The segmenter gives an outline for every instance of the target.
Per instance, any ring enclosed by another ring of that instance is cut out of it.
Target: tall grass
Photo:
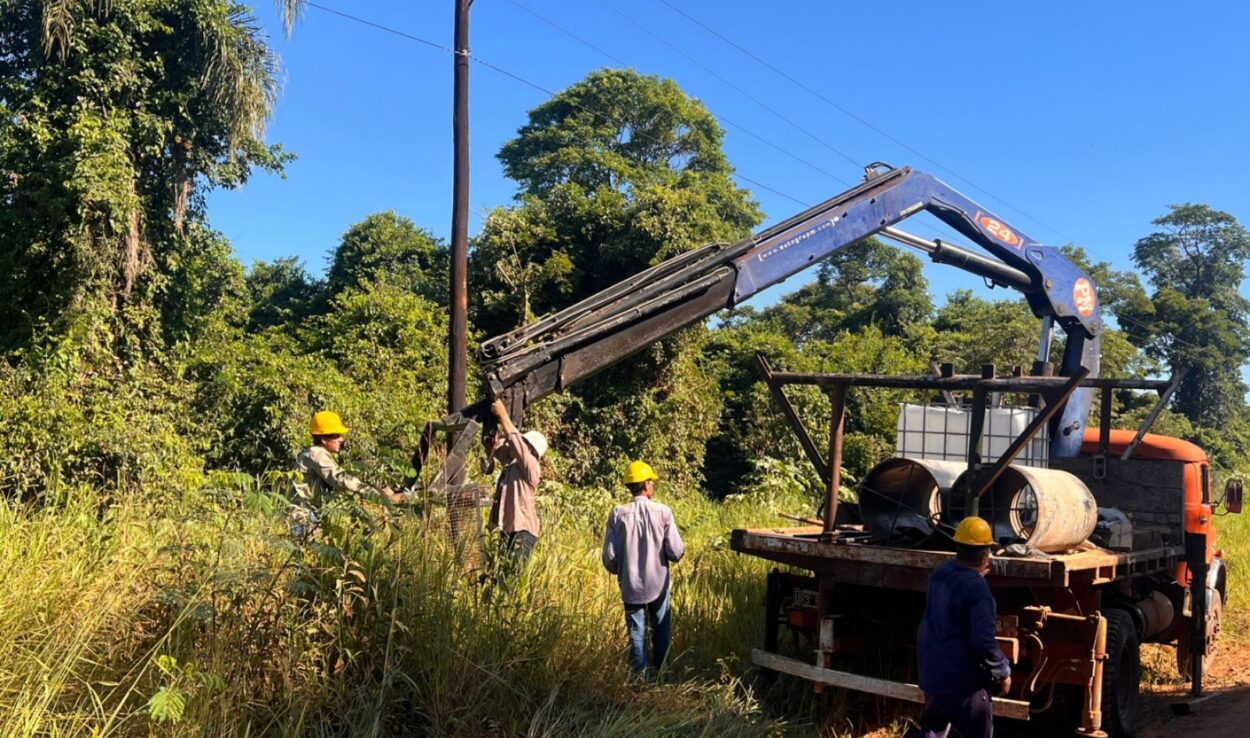
[[[280,496],[247,477],[224,477],[214,487],[167,500],[133,497],[111,506],[90,490],[80,490],[53,508],[0,507],[0,735],[17,738],[53,736],[206,736],[587,735],[856,735],[866,716],[893,735],[898,708],[870,709],[873,703],[820,694],[785,678],[766,688],[748,664],[747,653],[761,640],[763,583],[769,564],[728,550],[728,530],[776,523],[778,510],[804,512],[810,502],[794,496],[750,496],[719,503],[694,493],[670,500],[688,543],[688,557],[674,567],[674,646],[669,670],[659,685],[634,681],[626,667],[623,613],[615,582],[598,564],[602,525],[616,498],[605,491],[552,488],[541,509],[546,529],[529,569],[507,587],[481,572],[463,573],[445,536],[441,510],[377,520],[337,514],[314,542],[298,547],[286,535]],[[1230,515],[1218,520],[1229,569],[1229,635],[1245,638],[1247,528],[1250,521]]]
[[[1217,531],[1217,546],[1223,550],[1227,571],[1227,593],[1228,601],[1224,603],[1223,637],[1230,643],[1245,644],[1250,638],[1250,513],[1216,517],[1215,524]]]
[[[381,525],[337,515],[315,542],[297,547],[286,537],[279,496],[237,478],[164,505],[135,498],[108,508],[87,489],[63,506],[34,510],[8,506],[0,513],[0,736],[380,736],[425,733],[441,735],[769,735],[786,731],[785,721],[765,714],[752,688],[744,656],[761,635],[764,563],[727,550],[727,533],[733,526],[775,521],[776,501],[745,500],[722,504],[694,495],[672,501],[690,551],[675,569],[675,636],[671,667],[660,685],[640,684],[626,669],[623,609],[615,582],[599,565],[601,526],[616,499],[604,492],[567,490],[545,500],[545,532],[529,569],[507,587],[488,575],[463,573],[445,537],[441,513],[396,515]]]

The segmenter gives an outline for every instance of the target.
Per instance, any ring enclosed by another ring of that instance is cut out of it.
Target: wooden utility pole
[[[469,128],[468,105],[469,51],[469,11],[473,0],[455,0],[454,106],[453,121],[454,154],[452,231],[451,238],[449,358],[448,413],[454,413],[462,409],[466,402],[467,342],[467,267],[469,188]]]

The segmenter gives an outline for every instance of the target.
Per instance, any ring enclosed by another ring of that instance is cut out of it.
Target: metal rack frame
[[[774,398],[808,458],[826,486],[824,501],[822,540],[835,540],[839,535],[836,520],[840,485],[846,394],[853,387],[925,390],[945,393],[972,392],[967,455],[970,483],[963,508],[966,515],[977,515],[980,500],[1039,431],[1055,419],[1078,387],[1100,391],[1099,457],[1105,460],[1110,448],[1112,393],[1117,390],[1141,390],[1158,392],[1158,400],[1121,457],[1128,460],[1175,391],[1186,372],[1180,371],[1167,380],[1090,377],[1089,368],[1082,368],[1072,377],[1036,376],[1024,375],[1019,368],[1010,376],[998,376],[993,365],[985,365],[980,375],[955,375],[950,364],[943,365],[936,376],[804,373],[774,371],[765,357],[757,355],[757,364]],[[1038,406],[1038,414],[991,466],[985,463],[980,452],[986,411],[992,396],[998,393],[1017,393],[1031,395]],[[823,458],[812,436],[784,393],[786,385],[816,386],[826,390],[831,402],[828,461]],[[1054,428],[1051,433],[1070,433],[1072,429]]]

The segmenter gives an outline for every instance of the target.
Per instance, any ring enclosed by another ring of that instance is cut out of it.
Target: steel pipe
[[[978,514],[990,523],[995,541],[1002,543],[1025,542],[1035,549],[1047,553],[1061,552],[1078,546],[1092,534],[1097,522],[1097,504],[1092,493],[1080,479],[1070,473],[1058,470],[1013,465],[1008,467],[994,484],[981,498]],[[952,522],[962,518],[962,499],[971,479],[970,472],[964,472],[955,483],[949,504]]]
[[[874,542],[907,547],[931,546],[944,539],[937,527],[942,511],[942,501],[966,467],[962,462],[925,459],[892,458],[877,465],[866,475],[860,487],[859,496],[860,515]]]

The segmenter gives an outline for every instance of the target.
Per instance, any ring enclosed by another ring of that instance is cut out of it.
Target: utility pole
[[[469,129],[468,106],[469,51],[469,11],[473,0],[455,0],[454,49],[454,101],[453,124],[454,153],[452,234],[451,239],[449,359],[448,413],[459,412],[466,404],[467,345],[467,275],[469,180]]]

